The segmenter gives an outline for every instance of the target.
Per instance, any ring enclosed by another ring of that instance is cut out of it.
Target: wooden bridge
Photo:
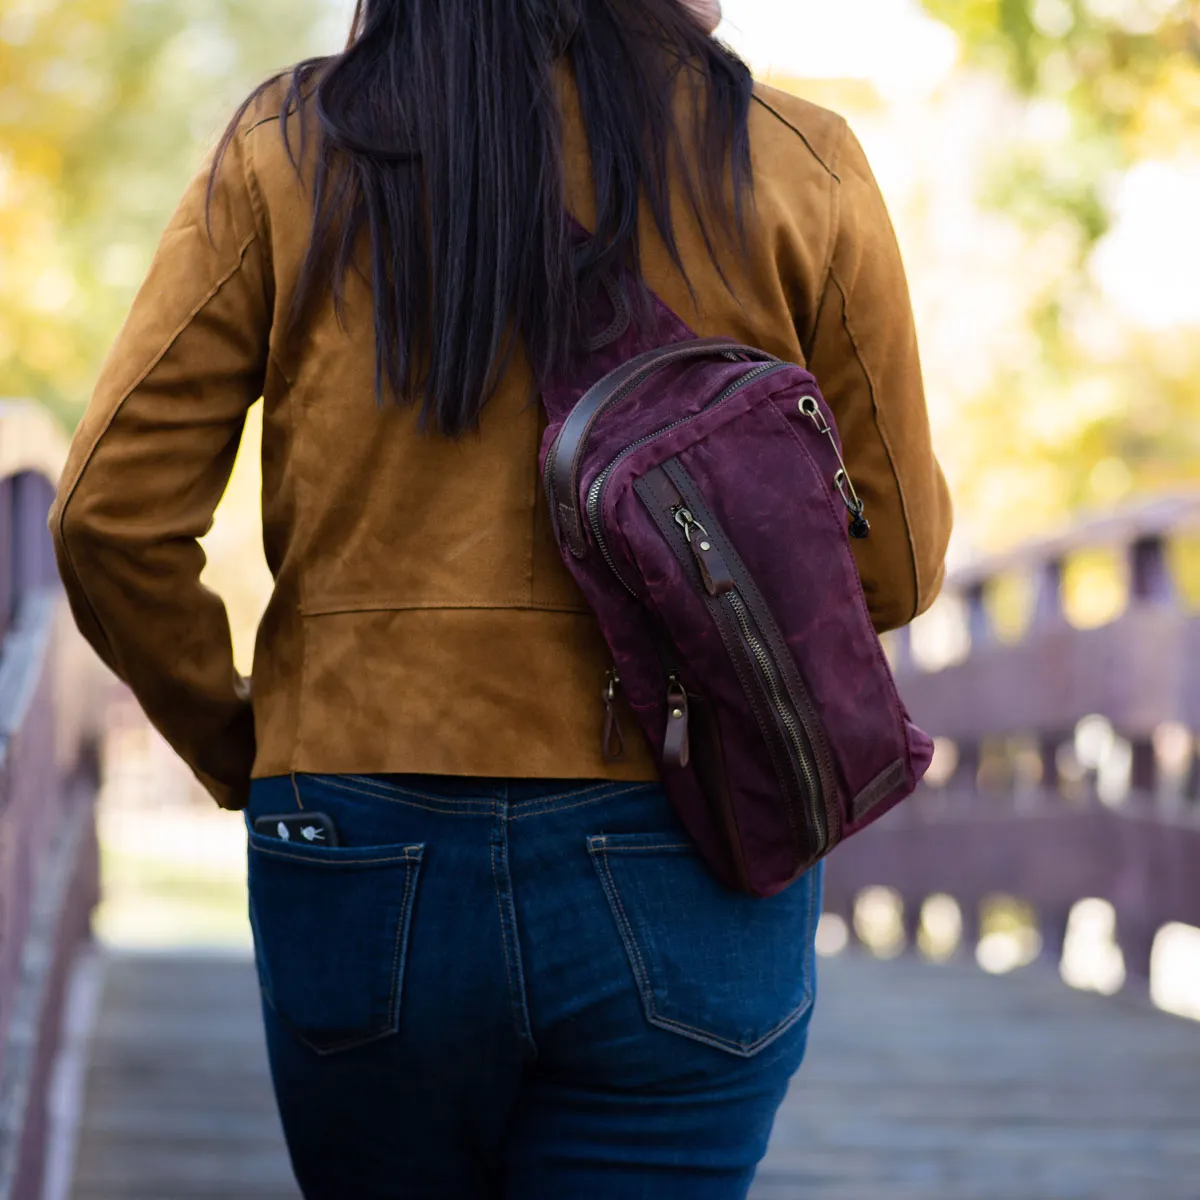
[[[1200,625],[1180,587],[1200,500],[1179,498],[1111,516],[957,575],[940,613],[892,644],[900,685],[917,719],[940,738],[934,779],[911,804],[835,855],[829,874],[825,949],[847,948],[824,961],[809,1060],[793,1087],[754,1193],[757,1200],[1190,1200],[1200,1198],[1200,1024],[1159,1012],[1147,997],[1170,933],[1200,923],[1200,772],[1192,731],[1200,730]],[[83,1050],[64,1012],[67,977],[88,951],[88,918],[98,890],[93,808],[110,693],[63,615],[43,523],[63,448],[49,421],[27,406],[0,406],[0,1200],[190,1200],[295,1197],[266,1079],[252,967],[243,955],[99,953],[99,1016]],[[1063,596],[1078,561],[1101,551],[1121,557],[1129,585],[1122,614],[1093,629],[1068,621]],[[1096,972],[1075,964],[1076,979],[1115,996],[1068,989],[1055,968],[1071,964],[1081,899],[1114,919]],[[1000,946],[992,968],[1026,964],[999,978],[975,966],[975,947]]]

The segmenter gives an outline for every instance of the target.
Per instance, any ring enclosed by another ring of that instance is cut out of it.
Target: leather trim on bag
[[[792,703],[803,724],[805,733],[813,749],[823,794],[822,799],[828,826],[828,836],[832,845],[840,838],[841,815],[838,803],[837,777],[831,752],[808,688],[800,673],[752,574],[708,507],[707,501],[677,457],[663,463],[663,469],[700,520],[708,524],[714,536],[725,543],[724,555],[746,604],[763,634],[767,639]]]
[[[582,558],[587,551],[579,494],[579,484],[583,453],[594,425],[603,412],[627,386],[640,384],[665,366],[695,358],[729,356],[756,362],[774,361],[774,356],[725,338],[695,340],[645,352],[611,372],[586,392],[563,423],[551,449],[546,473],[552,508],[560,535],[576,558]]]
[[[860,792],[853,800],[850,807],[852,820],[856,823],[864,819],[877,806],[905,782],[907,775],[906,762],[899,758],[883,771]]]

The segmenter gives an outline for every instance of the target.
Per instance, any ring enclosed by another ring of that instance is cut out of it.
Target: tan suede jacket
[[[76,436],[51,517],[60,568],[78,624],[108,665],[131,687],[151,719],[224,807],[243,806],[250,778],[292,772],[412,772],[504,777],[653,779],[656,768],[640,740],[621,764],[605,762],[599,746],[607,650],[552,541],[535,463],[543,424],[526,364],[514,364],[476,434],[457,441],[418,432],[413,407],[375,405],[370,296],[352,284],[345,329],[328,306],[289,334],[286,318],[309,231],[310,203],[281,143],[276,92],[245,119],[218,174],[209,235],[205,223],[206,168],[187,191],[106,365]],[[872,614],[880,630],[906,623],[930,604],[939,588],[951,519],[947,489],[932,450],[910,302],[894,232],[862,150],[840,116],[761,86],[750,116],[757,198],[747,253],[725,259],[736,299],[718,277],[686,204],[676,206],[679,245],[695,289],[695,303],[647,216],[642,229],[646,281],[702,336],[730,336],[811,367],[837,416],[851,473],[869,509],[873,536],[854,545]],[[262,396],[264,547],[276,586],[257,639],[252,686],[235,672],[225,607],[200,581],[203,536],[228,479],[247,410]],[[573,89],[563,90],[568,204],[586,226],[594,217],[589,160]]]

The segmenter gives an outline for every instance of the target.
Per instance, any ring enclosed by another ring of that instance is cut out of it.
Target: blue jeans
[[[299,775],[255,782],[247,818],[304,809],[329,814],[341,835],[338,849],[250,833],[250,898],[271,1068],[293,1164],[306,1200],[732,1200],[746,1196],[791,1077],[802,1061],[814,996],[814,935],[821,902],[819,869],[770,901],[729,893],[707,872],[658,785],[554,783],[440,778]]]

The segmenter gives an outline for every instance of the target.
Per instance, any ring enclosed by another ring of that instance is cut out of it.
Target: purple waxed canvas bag
[[[700,339],[653,295],[636,316],[619,288],[611,288],[613,316],[569,381],[557,381],[542,392],[549,421],[540,461],[555,532],[564,560],[595,612],[614,659],[606,690],[605,753],[618,758],[622,747],[613,704],[620,688],[658,757],[663,785],[694,841],[717,875],[735,889],[767,897],[781,891],[829,852],[910,795],[931,763],[932,741],[909,721],[869,614],[848,538],[870,534],[862,506],[845,471],[833,417],[809,371],[733,341]]]

